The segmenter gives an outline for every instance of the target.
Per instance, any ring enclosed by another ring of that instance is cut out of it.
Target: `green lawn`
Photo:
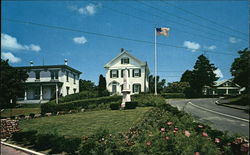
[[[45,117],[29,120],[22,120],[20,123],[20,128],[24,131],[32,130],[36,130],[40,133],[56,133],[60,135],[64,135],[68,137],[78,137],[87,136],[95,133],[98,129],[103,128],[107,129],[113,133],[123,132],[134,126],[150,108],[151,107],[137,107],[136,109],[130,110],[107,110],[95,111],[83,112],[72,114],[63,115],[57,116]]]
[[[12,116],[25,115],[29,115],[31,113],[39,113],[41,112],[40,107],[30,106],[32,107],[13,108],[14,109],[6,109],[2,112],[1,113],[1,117],[8,117]]]

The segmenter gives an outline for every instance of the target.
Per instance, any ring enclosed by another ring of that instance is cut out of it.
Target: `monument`
[[[129,88],[129,84],[128,73],[128,69],[126,68],[123,72],[123,88],[122,92],[123,96],[122,101],[121,108],[125,108],[126,105],[124,104],[127,102],[131,102],[130,93],[131,92]]]

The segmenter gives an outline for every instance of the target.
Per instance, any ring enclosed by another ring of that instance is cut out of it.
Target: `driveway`
[[[1,144],[1,150],[0,154],[3,155],[31,155],[22,151],[17,150],[8,146]]]
[[[203,99],[170,99],[166,101],[172,105],[172,106],[176,107],[180,110],[184,110],[185,112],[189,113],[195,117],[197,121],[211,125],[214,128],[223,131],[229,131],[229,134],[238,134],[249,137],[249,114],[246,113],[242,110],[235,109],[227,107],[221,106],[215,104],[216,98],[207,98]]]

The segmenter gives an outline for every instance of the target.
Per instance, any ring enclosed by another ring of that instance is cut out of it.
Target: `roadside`
[[[249,105],[243,105],[231,104],[230,100],[228,99],[227,99],[221,98],[223,99],[219,99],[216,101],[215,102],[216,105],[221,106],[232,108],[240,110],[243,110],[249,113],[249,107],[250,109]]]

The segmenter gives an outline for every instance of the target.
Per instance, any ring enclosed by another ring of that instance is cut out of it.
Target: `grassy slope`
[[[58,116],[45,117],[36,119],[28,120],[22,120],[20,123],[20,128],[24,131],[32,130],[36,130],[40,133],[47,133],[52,132],[52,133],[56,132],[60,135],[64,135],[70,137],[78,137],[87,136],[92,134],[102,127],[107,129],[113,133],[123,132],[127,130],[140,120],[146,111],[147,112],[151,107],[139,107],[132,110],[122,110],[124,111],[116,110],[111,110],[93,111],[80,113],[70,114]]]
[[[31,113],[39,113],[41,112],[40,107],[40,105],[38,104],[29,104],[25,105],[21,105],[23,106],[19,108],[13,108],[11,112],[11,109],[6,109],[2,112],[1,113],[1,117],[10,117],[12,114],[12,116],[25,115],[29,115]]]

